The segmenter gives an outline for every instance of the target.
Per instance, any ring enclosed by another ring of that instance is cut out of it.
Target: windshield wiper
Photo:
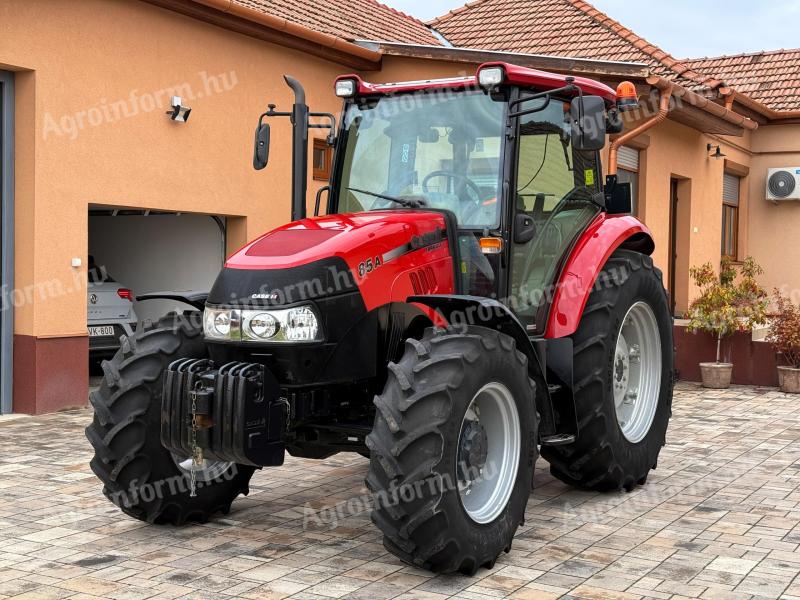
[[[419,208],[424,206],[427,204],[421,199],[410,199],[391,196],[357,188],[348,187],[347,190],[367,194],[374,197],[394,202],[408,208]]]

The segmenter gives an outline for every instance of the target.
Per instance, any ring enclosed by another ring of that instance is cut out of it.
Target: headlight
[[[204,336],[210,339],[226,340],[235,339],[239,336],[240,313],[236,310],[206,308],[204,314]]]
[[[307,341],[317,339],[319,328],[318,321],[313,311],[307,307],[301,307],[299,308],[291,309],[287,311],[285,324],[283,330],[286,339],[290,341]]]
[[[315,311],[310,305],[285,309],[269,310],[253,310],[223,309],[206,307],[204,315],[204,334],[207,339],[229,341],[260,342],[299,342],[320,341],[322,338],[319,320]]]
[[[246,319],[246,331],[256,338],[261,339],[268,339],[272,337],[278,332],[279,326],[277,319],[268,313],[258,313]]]

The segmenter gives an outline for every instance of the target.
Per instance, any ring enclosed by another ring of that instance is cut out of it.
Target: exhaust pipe
[[[293,127],[292,150],[292,197],[291,216],[292,222],[306,218],[307,171],[308,163],[308,141],[309,109],[306,104],[304,87],[299,82],[291,76],[285,75],[284,79],[294,93],[295,99],[291,114],[291,122]]]

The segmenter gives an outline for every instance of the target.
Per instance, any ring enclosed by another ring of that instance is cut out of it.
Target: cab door
[[[541,334],[560,269],[575,240],[600,211],[595,196],[599,190],[598,153],[579,151],[572,148],[569,124],[567,120],[569,104],[553,98],[548,102],[542,100],[542,109],[519,117],[516,130],[515,172],[509,195],[511,210],[509,304],[531,335]],[[534,234],[520,238],[518,230],[522,224],[531,222]]]

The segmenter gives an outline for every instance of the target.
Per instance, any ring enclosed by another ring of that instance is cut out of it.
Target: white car
[[[90,358],[97,359],[113,356],[120,347],[120,338],[123,334],[132,335],[136,327],[137,317],[133,308],[133,292],[113,279],[102,268],[95,266],[90,256],[89,264],[87,297],[88,303],[88,325]]]

